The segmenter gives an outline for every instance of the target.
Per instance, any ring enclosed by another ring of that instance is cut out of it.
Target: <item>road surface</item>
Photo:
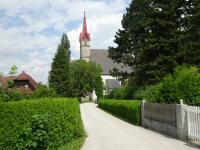
[[[105,112],[98,108],[96,104],[90,103],[81,104],[81,112],[84,125],[86,131],[88,136],[81,150],[195,150],[199,148],[193,146],[187,143],[171,137],[166,136],[150,130],[145,129],[141,127],[132,125]]]

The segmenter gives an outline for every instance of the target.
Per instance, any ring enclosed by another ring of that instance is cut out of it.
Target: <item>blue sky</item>
[[[108,48],[108,46],[114,46],[113,40],[116,32],[121,26],[121,20],[126,8],[130,2],[130,0],[55,0],[0,0],[0,72],[6,75],[13,64],[18,65],[18,73],[25,71],[32,76],[39,82],[47,83],[48,74],[51,65],[52,59],[56,51],[57,46],[60,40],[62,33],[67,33],[71,46],[71,55],[72,59],[79,59],[79,34],[82,29],[83,12],[86,11],[88,28],[92,38],[91,45],[92,48]]]

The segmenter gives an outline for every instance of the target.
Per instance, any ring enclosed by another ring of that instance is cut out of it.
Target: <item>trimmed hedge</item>
[[[99,101],[98,106],[99,107],[113,114],[122,118],[123,119],[127,120],[127,121],[136,125],[140,125],[141,123],[141,101],[137,100],[110,100],[104,99]]]
[[[0,103],[0,149],[4,150],[21,149],[55,149],[61,145],[66,144],[80,137],[84,136],[84,131],[81,117],[80,112],[79,102],[75,99],[54,98],[56,99],[27,100],[17,102]]]

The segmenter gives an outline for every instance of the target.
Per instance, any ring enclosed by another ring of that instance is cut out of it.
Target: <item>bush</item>
[[[31,96],[32,98],[36,98],[51,97],[56,97],[57,95],[56,96],[56,91],[50,88],[49,88],[45,85],[39,84],[38,88],[36,90]]]
[[[129,100],[134,98],[134,94],[137,88],[134,86],[127,84],[128,85],[124,85],[121,87],[113,90],[109,96],[109,98],[118,99],[120,99],[125,100],[125,99]]]
[[[146,87],[146,88],[139,90],[136,95],[149,101],[167,103],[179,103],[180,99],[183,99],[184,103],[191,105],[200,105],[200,74],[199,69],[195,67],[191,67],[181,66],[176,69],[173,75],[169,75],[165,77],[163,81],[155,85]]]
[[[83,126],[80,113],[79,102],[74,99],[66,99],[56,98],[58,99],[32,100],[23,100],[18,102],[14,102],[0,103],[0,149],[4,150],[21,149],[25,150],[28,149],[55,149],[61,145],[66,144],[84,135]]]
[[[13,101],[18,101],[23,99],[23,96],[20,92],[16,91],[2,90],[0,90],[0,101],[4,102]]]
[[[103,109],[107,111],[124,119],[136,125],[140,125],[141,123],[141,115],[140,111],[141,106],[141,102],[137,100],[100,100],[98,106]]]

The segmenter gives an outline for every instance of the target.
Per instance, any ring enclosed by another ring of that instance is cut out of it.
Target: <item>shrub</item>
[[[61,145],[72,141],[77,138],[82,137],[84,134],[83,126],[80,114],[79,102],[74,99],[70,100],[58,98],[60,99],[30,100],[23,100],[18,102],[14,102],[0,103],[0,149],[4,150],[21,149],[55,149]]]
[[[6,102],[11,101],[18,101],[23,99],[23,97],[21,93],[17,91],[2,90],[0,90],[0,101]]]
[[[56,97],[56,91],[50,88],[45,85],[39,84],[38,88],[36,90],[31,96],[31,97],[36,98],[51,97]]]
[[[191,67],[181,66],[176,69],[173,75],[169,75],[165,77],[163,81],[155,85],[146,87],[142,90],[139,90],[136,95],[139,97],[145,98],[146,100],[158,102],[171,103],[178,103],[180,99],[183,99],[184,103],[191,105],[200,105],[200,74],[199,69],[195,67]]]
[[[30,127],[28,126],[24,126],[20,132],[19,138],[17,142],[16,148],[19,150],[30,149],[47,149],[49,140],[50,127],[49,123],[50,115],[46,114],[44,115],[36,115],[32,116],[32,119]]]
[[[103,109],[107,111],[124,119],[136,125],[140,125],[141,119],[140,106],[141,108],[141,102],[137,100],[100,100],[98,106]]]
[[[125,99],[129,100],[134,98],[134,94],[136,90],[136,87],[132,85],[126,84],[128,85],[124,85],[121,87],[113,90],[109,96],[109,98],[118,99],[123,99],[121,100]]]

